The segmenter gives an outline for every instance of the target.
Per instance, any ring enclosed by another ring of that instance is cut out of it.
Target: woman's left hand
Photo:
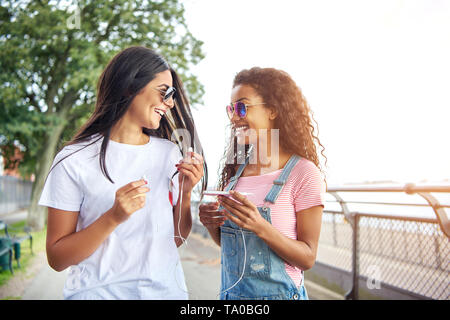
[[[219,196],[219,203],[227,210],[223,210],[226,217],[240,227],[251,231],[258,235],[267,227],[268,223],[261,215],[258,210],[256,206],[246,197],[236,191],[232,190],[230,192],[232,197],[241,203],[238,203],[234,200],[228,198],[224,196]]]
[[[186,159],[181,160],[178,164],[175,165],[180,173],[179,176],[179,184],[181,188],[181,186],[183,175],[185,178],[183,185],[183,193],[190,193],[194,187],[200,180],[203,176],[204,172],[203,165],[203,157],[199,154],[192,152],[188,152],[189,161],[184,160]]]

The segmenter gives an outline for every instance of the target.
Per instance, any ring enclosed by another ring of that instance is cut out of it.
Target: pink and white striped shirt
[[[268,202],[265,205],[270,208],[272,225],[286,237],[297,240],[297,225],[296,212],[304,210],[316,206],[320,206],[324,207],[324,202],[325,184],[321,176],[320,170],[316,167],[314,163],[302,157],[293,168],[275,204]],[[273,181],[281,174],[282,169],[280,169],[269,173],[257,176],[240,177],[235,187],[235,191],[252,193],[246,197],[258,207],[264,206],[264,200],[273,185]],[[302,277],[302,270],[285,262],[286,272],[298,287],[301,283]]]

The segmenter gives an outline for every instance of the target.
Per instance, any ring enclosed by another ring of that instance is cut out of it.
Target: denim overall
[[[282,299],[287,300],[309,300],[303,281],[304,275],[302,271],[302,283],[298,288],[286,271],[284,261],[260,238],[254,233],[245,229],[242,229],[228,219],[221,228],[221,288],[220,299],[227,300],[239,300],[243,299],[262,300]],[[278,178],[274,180],[273,185],[264,200],[264,206],[257,208],[262,217],[271,223],[271,214],[267,202],[275,203],[292,169],[301,157],[293,155],[286,164]],[[231,178],[226,190],[232,190],[235,186],[249,160],[247,156],[245,163],[241,164],[235,175]],[[221,205],[219,210],[224,210]],[[244,268],[244,273],[241,277]]]

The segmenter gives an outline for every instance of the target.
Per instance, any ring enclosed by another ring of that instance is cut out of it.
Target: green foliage
[[[76,2],[44,1],[0,1],[0,95],[0,146],[4,157],[8,159],[16,144],[20,144],[25,152],[19,170],[25,176],[35,172],[37,162],[42,151],[48,134],[56,124],[64,122],[62,141],[69,140],[94,109],[96,83],[101,72],[113,55],[124,48],[134,45],[140,45],[155,49],[164,56],[175,70],[180,74],[193,105],[200,103],[204,92],[203,87],[189,69],[204,58],[201,48],[202,42],[194,38],[187,28],[184,16],[184,6],[177,0],[156,1],[94,0],[80,0]]]

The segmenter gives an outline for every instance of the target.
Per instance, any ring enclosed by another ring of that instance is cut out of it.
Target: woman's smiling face
[[[172,98],[165,102],[163,102],[163,97],[166,90],[172,86],[172,77],[169,69],[156,74],[155,78],[146,85],[133,100],[127,112],[129,112],[129,116],[141,126],[150,129],[155,129],[159,128],[161,118],[168,110],[174,106],[174,102]]]
[[[231,120],[233,129],[237,138],[237,144],[256,144],[259,138],[259,130],[263,129],[268,130],[273,129],[274,120],[277,115],[272,110],[263,104],[264,102],[261,96],[257,94],[256,90],[252,87],[248,85],[243,84],[235,86],[232,90],[231,97],[232,103],[241,102],[247,105],[253,105],[248,107],[247,108],[247,115],[241,119],[235,111]]]

